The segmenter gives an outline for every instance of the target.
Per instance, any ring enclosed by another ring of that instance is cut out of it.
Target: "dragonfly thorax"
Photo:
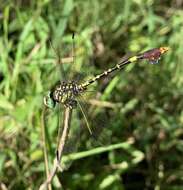
[[[76,97],[84,91],[84,89],[79,85],[73,81],[69,82],[62,82],[54,87],[53,89],[45,98],[44,102],[46,106],[51,108],[55,107],[56,103],[62,103],[64,106],[72,108],[75,108],[77,105]]]

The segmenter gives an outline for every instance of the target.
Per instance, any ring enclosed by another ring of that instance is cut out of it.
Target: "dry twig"
[[[67,138],[69,132],[71,117],[72,113],[72,109],[68,107],[66,107],[64,113],[63,130],[62,135],[59,142],[58,151],[56,157],[55,155],[53,166],[51,170],[47,176],[47,180],[42,184],[41,185],[39,189],[39,190],[43,190],[47,188],[51,183],[55,175],[56,175],[57,169],[59,169],[61,168],[60,164],[62,156],[63,151]]]

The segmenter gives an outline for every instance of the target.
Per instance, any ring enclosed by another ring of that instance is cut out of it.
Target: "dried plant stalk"
[[[47,180],[40,186],[39,190],[43,190],[48,188],[51,183],[55,175],[56,175],[57,169],[61,169],[62,167],[60,164],[64,147],[67,140],[68,134],[69,133],[71,117],[72,113],[72,109],[70,107],[66,107],[64,111],[63,129],[63,131],[61,137],[59,141],[59,147],[58,145],[57,155],[55,156],[53,166],[51,170],[47,176]]]

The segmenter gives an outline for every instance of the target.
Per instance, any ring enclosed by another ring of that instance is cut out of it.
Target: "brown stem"
[[[55,158],[54,159],[53,167],[52,168],[48,176],[46,181],[40,186],[39,190],[43,190],[46,189],[51,182],[57,171],[58,167],[60,167],[60,165],[59,165],[61,161],[63,151],[67,138],[69,132],[71,117],[72,113],[72,109],[68,107],[66,107],[64,113],[63,130],[62,135],[60,139],[58,148],[58,152]]]

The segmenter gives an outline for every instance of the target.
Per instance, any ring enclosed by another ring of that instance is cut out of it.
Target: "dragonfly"
[[[123,60],[112,67],[93,77],[83,82],[78,82],[74,80],[66,81],[61,81],[52,88],[44,98],[44,103],[45,107],[49,109],[53,109],[55,108],[57,104],[66,108],[75,109],[79,106],[80,109],[83,115],[89,132],[92,137],[95,137],[95,135],[88,122],[84,111],[80,103],[80,98],[89,88],[92,84],[104,78],[118,70],[122,70],[125,66],[133,63],[137,63],[139,61],[145,60],[149,62],[151,64],[157,64],[159,61],[162,55],[167,52],[170,48],[168,47],[161,47],[159,48],[154,48],[149,50],[124,59]]]
[[[126,59],[118,63],[113,67],[110,68],[90,79],[80,84],[79,84],[73,80],[71,81],[62,81],[58,84],[50,91],[48,93],[44,98],[44,103],[46,107],[53,109],[56,105],[57,103],[61,104],[65,107],[69,107],[69,108],[73,109],[77,107],[77,97],[78,97],[86,91],[87,91],[88,87],[95,82],[102,79],[102,78],[106,77],[111,73],[117,70],[120,70],[124,68],[124,66],[143,60],[147,60],[149,63],[153,64],[157,64],[159,61],[162,55],[167,52],[170,48],[168,47],[162,47],[158,48],[155,48],[133,56]]]

